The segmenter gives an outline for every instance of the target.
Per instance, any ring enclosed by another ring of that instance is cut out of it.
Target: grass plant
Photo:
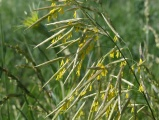
[[[1,39],[0,43],[1,45],[0,86],[1,95],[0,98],[1,119],[16,119],[41,120],[45,119],[62,120],[110,120],[115,119],[120,120],[147,119],[158,120],[158,91],[159,87],[158,80],[158,73],[154,70],[158,70],[158,60],[157,53],[152,53],[157,49],[159,45],[157,29],[152,22],[153,20],[156,22],[155,16],[158,12],[154,12],[157,7],[151,8],[153,1],[145,0],[125,1],[126,6],[122,9],[119,5],[123,6],[123,0],[116,1],[86,0],[54,0],[52,1],[42,1],[38,7],[33,7],[31,12],[25,19],[21,21],[20,31],[23,30],[24,35],[18,34],[12,38],[16,41],[16,43],[7,41],[6,30],[3,25],[2,19],[1,22]],[[154,44],[154,48],[150,49],[152,44]],[[2,4],[7,4],[7,2],[2,1]],[[139,20],[138,23],[135,19]],[[1,6],[1,9],[5,7]],[[14,63],[8,63],[12,61]]]

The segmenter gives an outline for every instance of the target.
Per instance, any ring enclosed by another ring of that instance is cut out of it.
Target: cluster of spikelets
[[[35,47],[39,47],[48,41],[51,44],[46,48],[51,50],[55,50],[55,48],[60,48],[59,51],[55,51],[56,53],[56,58],[36,66],[37,67],[48,64],[57,64],[58,68],[50,78],[43,86],[44,87],[50,84],[54,80],[62,82],[65,86],[69,86],[70,90],[65,90],[67,94],[55,107],[46,117],[53,115],[53,119],[55,119],[59,116],[66,116],[70,119],[87,119],[91,120],[106,119],[121,119],[123,114],[129,114],[128,116],[130,119],[134,117],[133,112],[138,113],[145,109],[150,109],[151,114],[154,115],[148,101],[148,97],[146,95],[145,87],[144,83],[142,79],[142,75],[145,70],[144,62],[141,58],[139,62],[135,62],[129,58],[126,58],[124,53],[128,51],[128,47],[127,49],[124,42],[118,33],[113,27],[104,13],[101,12],[94,8],[85,6],[84,2],[73,0],[61,0],[58,2],[52,2],[50,6],[37,9],[40,10],[49,10],[48,14],[40,18],[36,18],[36,22],[33,18],[33,23],[31,24],[27,20],[25,25],[29,28],[31,27],[38,26],[40,22],[46,19],[48,23],[45,25],[50,27],[50,33],[53,33],[48,38],[44,40]],[[111,48],[108,50],[102,51],[102,55],[98,55],[98,51],[104,50],[104,48],[101,49],[99,45],[104,41],[112,44],[113,47],[105,46],[105,48]],[[134,89],[144,100],[143,104],[138,104],[136,100],[137,99],[132,96]],[[103,26],[98,23],[94,17],[92,17],[92,13],[96,16],[100,17],[100,19],[109,29],[106,30]],[[127,74],[129,74],[127,78]]]

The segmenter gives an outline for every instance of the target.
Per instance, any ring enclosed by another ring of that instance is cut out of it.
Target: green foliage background
[[[100,97],[95,95],[92,97],[88,97],[90,95],[94,93],[98,93],[99,85],[97,81],[93,81],[93,90],[85,95],[78,97],[78,95],[71,94],[71,97],[78,98],[78,99],[74,107],[65,112],[60,111],[60,108],[48,117],[45,118],[48,114],[52,112],[61,105],[64,105],[63,99],[68,100],[67,95],[73,91],[85,74],[85,72],[90,65],[95,60],[97,64],[98,59],[110,51],[114,46],[110,40],[110,38],[101,35],[97,44],[86,58],[81,69],[81,75],[78,79],[75,72],[73,74],[65,85],[64,82],[67,76],[66,74],[62,79],[58,81],[54,79],[50,81],[44,89],[42,87],[60,67],[60,61],[50,64],[38,67],[34,67],[47,61],[52,60],[64,54],[57,56],[56,53],[59,49],[47,49],[45,48],[51,44],[49,43],[44,44],[36,49],[33,48],[54,33],[48,31],[52,29],[52,26],[43,26],[48,23],[47,19],[41,22],[37,28],[33,27],[25,31],[24,21],[31,16],[32,10],[51,5],[51,1],[38,0],[26,1],[16,0],[12,1],[0,0],[0,22],[1,26],[0,31],[0,104],[0,119],[4,120],[11,119],[27,119],[29,120],[36,119],[34,120],[51,119],[57,115],[58,120],[72,119],[75,113],[78,113],[76,119],[87,119],[88,114],[91,114],[89,119],[95,119],[95,113],[89,112],[91,104],[93,106],[93,100]],[[122,96],[122,106],[126,105],[120,119],[124,120],[136,118],[137,119],[158,119],[158,112],[159,104],[158,93],[159,69],[158,65],[159,61],[159,56],[157,44],[159,44],[158,39],[159,24],[158,23],[159,9],[157,0],[149,1],[148,5],[149,9],[148,23],[146,23],[145,8],[145,0],[104,0],[106,1],[98,0],[89,0],[91,1],[80,0],[85,3],[84,6],[95,8],[104,13],[110,19],[113,26],[125,42],[125,44],[121,44],[121,48],[122,48],[126,58],[129,58],[132,64],[134,63],[138,64],[141,56],[139,52],[140,44],[143,51],[144,60],[145,60],[141,74],[136,72],[138,79],[142,79],[149,95],[149,102],[155,117],[153,117],[142,93],[138,91],[139,87],[135,81],[134,76],[130,73],[130,69],[127,67],[123,69],[124,78],[131,83],[133,83],[135,87],[129,88],[127,84],[122,84],[123,93]],[[113,64],[107,77],[103,78],[102,77],[103,83],[101,81],[101,91],[104,91],[109,85],[110,76],[120,74],[120,68],[118,64]],[[93,13],[90,13],[93,19],[99,23],[105,30],[109,31],[111,36],[114,37],[113,33],[100,16]],[[69,10],[61,16],[59,15],[57,19],[53,18],[50,22],[58,21],[66,19],[73,18],[73,11]],[[50,9],[36,11],[39,17],[39,18],[47,14],[52,9]],[[107,64],[117,60],[108,57],[103,64]],[[68,49],[71,51],[76,51],[78,44],[76,44]],[[83,32],[79,32],[73,36],[74,39],[81,36]],[[130,91],[129,94],[130,95],[129,99],[125,99],[125,96],[126,90]],[[85,115],[80,114],[78,110],[84,104],[83,111]],[[115,109],[113,114],[117,120],[118,117],[118,113]],[[148,25],[152,28],[146,34],[146,25]],[[81,17],[85,17],[79,10],[77,14]],[[112,86],[113,84],[115,86],[117,80],[113,78]],[[135,107],[126,104],[128,103],[134,104]],[[141,112],[136,112],[141,108],[142,108]],[[103,119],[107,119],[106,116],[100,118]],[[67,71],[71,72],[71,68]],[[78,94],[82,94],[81,90]],[[85,101],[85,97],[89,98]],[[135,112],[131,112],[133,108]],[[73,103],[70,103],[66,108]],[[88,62],[89,59],[92,62]],[[101,104],[103,102],[99,100]],[[108,105],[108,102],[104,105]]]

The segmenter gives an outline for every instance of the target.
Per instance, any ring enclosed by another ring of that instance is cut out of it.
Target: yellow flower
[[[79,118],[84,115],[84,113],[81,109],[77,116],[77,118]]]
[[[117,58],[121,57],[121,53],[118,51],[116,51],[116,58]]]
[[[140,57],[139,64],[140,66],[143,62],[143,61]]]
[[[110,89],[113,89],[113,85],[111,83],[110,85]]]
[[[113,41],[114,39],[114,42],[117,42],[118,40],[118,38],[115,34]]]
[[[134,71],[134,65],[131,66],[132,71]]]
[[[140,58],[138,65],[137,65],[139,68],[140,69],[141,65],[146,61],[144,61]],[[140,72],[140,70],[138,71]]]
[[[79,48],[83,48],[82,47],[84,43],[80,43],[79,46]]]
[[[104,100],[105,96],[104,92],[101,97],[102,100]]]
[[[81,92],[80,95],[80,96],[84,96],[86,94],[86,90],[85,90]]]
[[[53,44],[56,40],[54,39],[50,42]]]
[[[140,92],[144,92],[144,89],[142,85],[140,83],[139,90]]]
[[[54,17],[57,18],[57,14],[55,13],[55,9],[53,9],[49,12],[50,14],[48,17],[48,22],[51,20],[52,16],[51,14],[53,14]]]
[[[99,63],[96,65],[102,69],[106,68],[105,67],[102,63]]]
[[[125,95],[126,100],[127,99],[129,98],[129,94],[127,92]]]
[[[102,76],[106,76],[108,72],[106,69],[104,69],[101,74]]]
[[[93,30],[96,34],[98,32],[98,28],[94,27],[96,28],[93,28]]]
[[[48,16],[48,22],[50,22],[51,18],[51,16]]]
[[[108,117],[110,113],[111,107],[110,105],[106,110],[106,117]]]
[[[72,36],[72,32],[70,32],[67,37],[67,39],[70,39]]]
[[[64,111],[69,107],[70,103],[68,100],[67,102],[65,102],[63,106],[60,108],[60,111]]]
[[[85,39],[81,42],[79,42],[79,48],[82,48],[86,41]]]
[[[132,113],[134,113],[134,107],[132,107],[131,112]]]
[[[60,66],[61,68],[64,64],[64,60],[62,60]]]
[[[92,85],[89,86],[89,91],[92,91]]]
[[[120,67],[128,65],[127,64],[127,62],[126,61],[122,61],[120,64]]]
[[[101,78],[101,76],[99,74],[97,77],[97,80],[100,80]]]
[[[115,91],[114,90],[110,90],[112,91],[108,93],[108,101],[114,97],[115,95]]]
[[[102,69],[101,75],[100,73],[97,77],[97,80],[100,80],[101,76],[103,77],[107,75],[108,72],[104,65],[101,63],[99,63],[96,65]]]
[[[99,103],[98,102],[98,101],[94,102],[93,102],[92,106],[92,110],[90,111],[94,112],[98,110]]]
[[[56,80],[58,80],[62,78],[64,73],[65,73],[66,69],[64,67],[58,74],[56,78]]]
[[[75,10],[73,16],[75,18],[77,18],[77,12]]]
[[[113,90],[113,85],[111,83],[108,95],[108,100],[107,98],[108,101],[114,97],[115,95],[116,94],[114,88]]]
[[[58,80],[62,78],[66,70],[65,68],[64,68],[60,70],[56,77],[56,80]],[[60,68],[61,67],[65,64],[68,63],[69,59],[66,59],[66,62],[64,64],[64,60],[62,59],[60,64]]]
[[[66,24],[71,25],[72,25],[72,21],[70,21]]]
[[[60,8],[58,11],[59,13],[64,14],[64,12],[63,8]]]
[[[52,2],[51,6],[56,6],[56,3]]]
[[[66,63],[70,62],[69,61],[68,57],[66,60]]]
[[[53,14],[55,11],[55,9],[52,9],[49,13]]]
[[[111,57],[109,58],[114,58],[114,53],[115,55],[114,51],[112,51],[109,56]]]
[[[76,74],[78,75],[76,76],[80,76],[80,70],[77,70]]]

